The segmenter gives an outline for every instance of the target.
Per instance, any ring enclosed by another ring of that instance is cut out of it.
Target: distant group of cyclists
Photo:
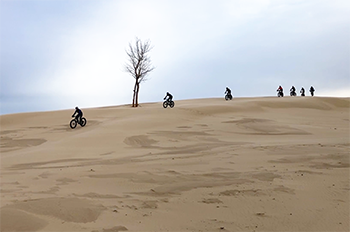
[[[232,99],[231,89],[230,91],[229,87],[226,87],[225,95],[225,99],[227,100]],[[283,97],[284,95],[282,86],[279,86],[277,90],[278,94],[278,97]],[[290,96],[297,96],[296,91],[296,89],[293,85],[290,90]],[[309,90],[312,97],[313,96],[314,96],[315,89],[312,85]],[[305,89],[302,87],[300,91],[301,96],[305,96]]]
[[[282,97],[284,96],[283,89],[280,85],[277,90],[278,93],[278,97]],[[290,96],[297,96],[296,91],[296,89],[293,85],[290,90]],[[314,97],[314,94],[315,90],[313,86],[311,86],[309,90],[312,97],[313,95]],[[305,96],[305,89],[302,87],[300,91],[301,96]]]

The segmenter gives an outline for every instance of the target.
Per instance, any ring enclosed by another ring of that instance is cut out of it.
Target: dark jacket
[[[164,101],[168,96],[168,99],[172,100],[173,96],[169,93],[168,92],[164,98]]]
[[[73,116],[77,114],[77,116],[83,116],[83,112],[78,108],[78,110],[77,108],[72,116],[73,117],[75,117]]]

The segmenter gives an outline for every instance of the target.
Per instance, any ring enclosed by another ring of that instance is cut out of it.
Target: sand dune
[[[231,101],[220,99],[201,99],[177,101],[174,109],[163,109],[161,103],[149,103],[135,109],[128,106],[123,106],[83,109],[88,122],[86,126],[70,130],[69,123],[73,110],[16,114],[0,116],[1,128],[1,231],[80,231],[103,232],[128,231],[349,231],[349,187],[350,98],[286,97],[281,99],[276,98],[238,98]]]

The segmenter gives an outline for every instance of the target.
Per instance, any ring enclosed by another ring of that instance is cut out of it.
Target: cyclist
[[[283,96],[283,89],[280,85],[277,90],[277,91],[282,98]]]
[[[83,112],[77,107],[75,107],[75,111],[72,116],[73,117],[75,117],[80,125],[81,122],[81,119],[83,115]]]
[[[168,91],[166,94],[166,95],[163,100],[166,100],[167,97],[167,101],[170,101],[168,102],[172,101],[173,97]]]
[[[311,96],[315,96],[314,95],[315,90],[313,86],[311,86],[309,92],[310,90]]]

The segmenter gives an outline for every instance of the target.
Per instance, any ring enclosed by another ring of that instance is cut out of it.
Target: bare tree
[[[138,95],[140,87],[140,83],[147,80],[146,77],[154,68],[151,64],[150,56],[149,58],[148,54],[152,48],[149,41],[143,42],[139,39],[137,37],[135,43],[134,47],[130,42],[129,44],[129,48],[126,52],[129,58],[129,59],[125,67],[126,72],[130,73],[135,79],[135,83],[133,93],[133,98],[132,107],[138,107]]]

